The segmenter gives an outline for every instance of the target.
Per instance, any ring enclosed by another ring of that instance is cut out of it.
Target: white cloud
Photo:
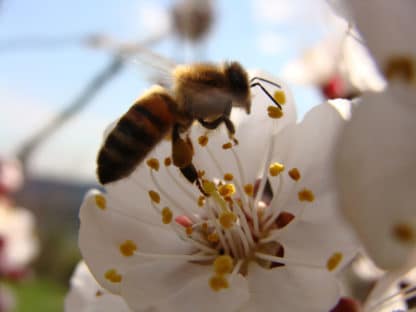
[[[147,3],[141,3],[137,8],[138,15],[137,18],[139,24],[140,30],[144,33],[163,33],[170,29],[172,23],[169,8],[163,7],[159,4],[146,2]]]
[[[97,152],[100,145],[104,128],[108,125],[109,121],[88,111],[84,111],[72,119],[38,147],[34,152],[29,162],[29,171],[35,174],[53,176],[66,179],[87,180],[95,179],[95,161]],[[47,123],[60,110],[53,110],[50,106],[39,100],[28,97],[24,95],[0,89],[0,96],[5,106],[1,111],[0,118],[0,155],[13,157],[22,143]]]
[[[286,42],[286,38],[281,35],[274,32],[263,32],[258,36],[257,41],[257,45],[262,54],[269,55],[274,55],[280,53],[284,49]]]

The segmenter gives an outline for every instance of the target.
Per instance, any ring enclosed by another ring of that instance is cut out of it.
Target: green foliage
[[[63,301],[67,291],[65,287],[55,281],[44,279],[35,279],[18,283],[15,283],[8,285],[12,288],[15,295],[17,304],[16,309],[12,312],[33,312],[37,311],[48,312],[58,312],[63,311]]]

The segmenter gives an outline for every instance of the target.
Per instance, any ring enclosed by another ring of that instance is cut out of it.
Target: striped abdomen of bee
[[[150,151],[169,133],[175,121],[176,111],[176,103],[166,90],[160,87],[154,87],[148,92],[136,101],[130,109],[122,116],[106,138],[99,152],[97,159],[97,175],[100,183],[104,184],[116,181],[127,176],[133,172],[135,168],[139,165]]]

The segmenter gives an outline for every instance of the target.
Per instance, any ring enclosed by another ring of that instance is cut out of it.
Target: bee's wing
[[[177,64],[176,62],[168,58],[150,50],[145,48],[141,48],[133,54],[124,55],[130,62],[134,63],[140,72],[140,74],[144,75],[144,78],[149,81],[160,85],[169,89],[172,88],[174,81],[172,73]]]

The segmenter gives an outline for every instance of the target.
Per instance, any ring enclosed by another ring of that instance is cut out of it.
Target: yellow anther
[[[156,204],[160,203],[160,196],[158,192],[151,190],[148,193],[150,198],[153,202],[158,203]]]
[[[252,196],[253,196],[254,192],[254,186],[251,184],[248,184],[244,185],[244,192],[247,194],[245,195]]]
[[[202,184],[204,190],[207,194],[211,195],[216,192],[217,192],[216,185],[212,182],[208,180],[204,180],[203,179]]]
[[[158,171],[160,166],[159,163],[159,161],[155,158],[151,158],[147,160],[146,164],[152,169],[156,171]]]
[[[343,254],[339,252],[337,252],[332,255],[331,256],[327,261],[326,266],[328,270],[328,271],[332,271],[338,267],[338,266],[341,262],[343,258]]]
[[[230,211],[225,211],[221,213],[219,217],[219,221],[223,228],[227,229],[231,229],[233,227],[237,220],[237,218],[236,214]]]
[[[215,292],[222,290],[220,289],[225,289],[229,288],[229,284],[227,279],[223,276],[219,275],[213,275],[209,281],[209,284],[212,290],[217,291]]]
[[[224,144],[223,143],[222,148],[226,150],[227,149],[231,149],[232,148],[232,144],[233,143],[229,142]]]
[[[234,266],[233,261],[233,259],[228,255],[223,255],[218,257],[217,257],[214,262],[214,269],[215,273],[219,275],[223,275],[231,273],[232,270]]]
[[[233,174],[229,173],[225,173],[223,178],[224,178],[225,181],[232,181],[234,178]]]
[[[416,242],[416,233],[415,228],[413,228],[410,224],[406,223],[399,223],[393,226],[393,233],[394,237],[402,243],[412,243]]]
[[[298,192],[298,198],[300,201],[304,201],[313,202],[315,198],[315,197],[312,191],[308,189],[305,188]]]
[[[104,277],[111,282],[116,283],[120,283],[122,280],[122,275],[118,273],[116,269],[109,269],[109,270],[105,272]]]
[[[280,105],[284,105],[286,102],[286,95],[284,91],[282,90],[277,90],[274,94],[274,98],[278,104],[279,103]]]
[[[172,159],[170,157],[166,157],[164,160],[164,165],[167,167],[171,165],[172,163]]]
[[[119,247],[120,251],[123,256],[128,257],[132,256],[137,249],[137,245],[131,240],[126,240],[126,241],[122,243]]]
[[[284,165],[277,162],[273,162],[275,163],[270,164],[269,169],[269,173],[271,176],[275,176],[279,175],[283,170],[284,172],[285,167]]]
[[[162,213],[162,222],[165,224],[170,224],[172,220],[173,216],[173,214],[170,208],[166,207],[165,206],[162,210],[161,215]]]
[[[203,180],[202,183],[203,188],[205,192],[213,198],[222,208],[222,209],[226,209],[226,203],[222,197],[219,194],[215,184],[212,182],[208,180]]]
[[[219,241],[219,237],[217,233],[213,232],[214,233],[210,233],[207,237],[207,239],[209,242],[216,243]]]
[[[193,231],[193,230],[192,226],[187,226],[185,230],[185,231],[188,236],[192,235]]]
[[[415,82],[416,76],[416,62],[411,56],[407,55],[395,55],[386,61],[383,71],[386,78],[390,81],[396,80],[401,81],[405,83],[411,83]]]
[[[229,183],[230,184],[225,184],[220,186],[218,190],[221,196],[222,195],[224,197],[228,197],[233,195],[235,192],[235,187],[234,185]]]
[[[198,170],[197,173],[198,177],[201,178],[205,175],[205,171],[203,170]]]
[[[198,201],[198,203],[197,201],[199,207],[203,207],[204,206],[206,201],[205,197],[201,195],[200,197],[199,195]]]
[[[99,297],[103,295],[103,292],[99,290],[97,290],[95,294],[96,297]]]
[[[203,135],[198,138],[198,143],[203,147],[207,145],[209,140],[207,136],[205,135]]]
[[[102,209],[100,210],[105,210],[107,206],[106,205],[106,199],[103,195],[99,194],[95,195],[95,202],[98,208]]]
[[[269,117],[275,119],[281,118],[283,115],[283,111],[279,108],[275,106],[270,106],[267,108]]]
[[[301,175],[298,169],[296,168],[292,168],[288,173],[288,174],[294,181],[298,181],[301,177]]]
[[[207,232],[208,230],[208,225],[205,221],[201,226],[201,228],[203,232]]]

